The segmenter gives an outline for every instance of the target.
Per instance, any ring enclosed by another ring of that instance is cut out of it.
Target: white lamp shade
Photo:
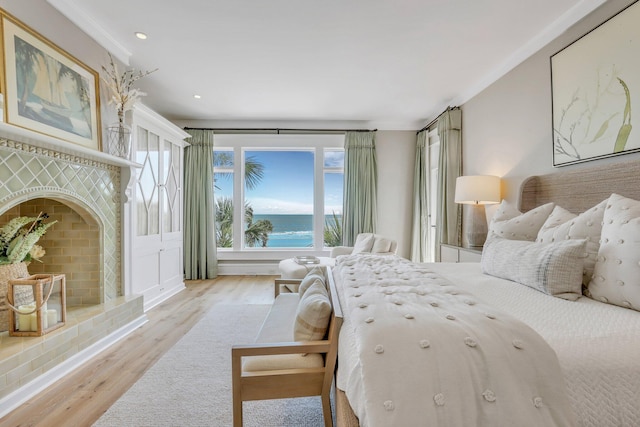
[[[458,177],[456,181],[455,198],[455,203],[466,204],[492,204],[500,202],[500,177],[496,176],[482,175],[477,175],[473,176],[464,176]]]

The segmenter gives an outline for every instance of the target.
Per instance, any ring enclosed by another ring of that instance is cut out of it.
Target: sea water
[[[295,247],[312,247],[313,243],[313,215],[298,215],[294,214],[282,215],[276,215],[254,214],[253,218],[254,222],[260,220],[269,220],[273,226],[273,231],[269,235],[267,247],[272,248]],[[326,219],[332,221],[332,215],[327,215]]]

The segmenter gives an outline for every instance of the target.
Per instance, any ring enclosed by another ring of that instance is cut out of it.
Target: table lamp
[[[466,234],[469,245],[473,247],[482,247],[487,237],[487,223],[484,205],[489,204],[500,203],[500,177],[484,175],[475,175],[473,176],[464,176],[458,177],[456,181],[455,198],[455,203],[472,205],[472,210]]]

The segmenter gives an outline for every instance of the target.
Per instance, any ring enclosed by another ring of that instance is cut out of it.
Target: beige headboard
[[[609,197],[613,192],[633,199],[640,200],[640,160],[633,161],[589,167],[566,171],[562,171],[546,175],[528,177],[522,184],[519,210],[525,212],[546,203],[553,202],[576,214],[583,212]]]

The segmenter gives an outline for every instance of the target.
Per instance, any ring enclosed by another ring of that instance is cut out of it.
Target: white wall
[[[376,152],[378,164],[378,233],[398,241],[398,254],[406,258],[410,257],[411,239],[413,175],[416,140],[416,131],[378,131],[376,137]]]
[[[554,54],[616,13],[632,2],[628,0],[610,0],[492,85],[463,105],[463,171],[464,175],[489,174],[503,176],[502,197],[516,204],[520,183],[528,176],[552,173],[558,170],[552,166],[552,136],[550,56]],[[638,153],[574,165],[565,166],[561,169],[579,169],[596,164],[613,163],[640,157]]]

